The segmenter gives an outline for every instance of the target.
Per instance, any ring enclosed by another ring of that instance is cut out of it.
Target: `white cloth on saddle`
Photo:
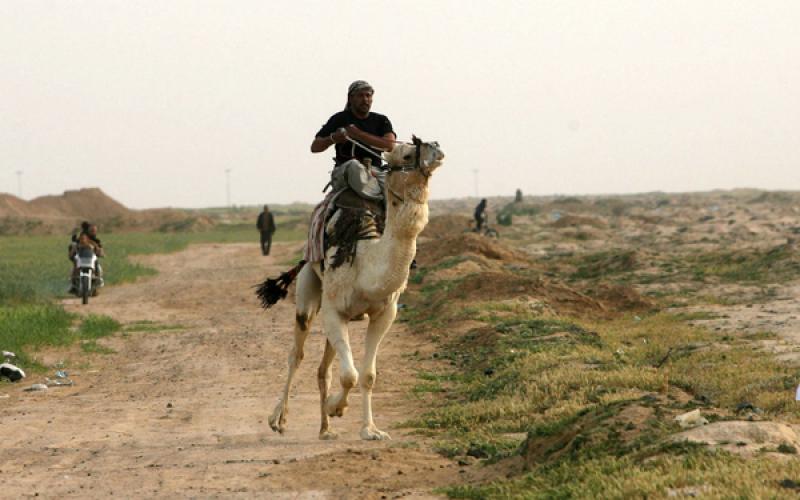
[[[337,196],[342,193],[345,189],[339,189],[341,190],[329,192],[323,200],[317,205],[312,213],[309,229],[309,232],[303,259],[310,263],[322,261],[324,257],[324,244],[325,222],[331,210],[334,206],[334,202]]]

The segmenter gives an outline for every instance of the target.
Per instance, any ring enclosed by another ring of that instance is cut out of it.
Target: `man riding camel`
[[[380,150],[392,150],[396,137],[390,121],[385,115],[371,112],[374,90],[370,84],[363,80],[359,80],[352,83],[348,90],[347,103],[344,110],[333,115],[328,120],[317,133],[310,147],[312,153],[319,153],[328,149],[331,145],[335,145],[336,154],[335,161],[337,165],[352,159],[356,159],[364,163],[363,159],[369,159],[373,167],[380,167],[381,161]],[[370,148],[375,150],[371,153],[349,141],[348,137],[353,139]]]
[[[303,259],[310,262],[321,261],[324,253],[323,235],[325,222],[340,194],[349,185],[357,195],[378,205],[373,212],[383,212],[383,188],[386,172],[380,168],[382,164],[381,152],[392,150],[396,141],[396,135],[387,116],[371,111],[374,91],[370,84],[362,80],[358,80],[349,85],[346,105],[344,110],[331,116],[316,134],[310,146],[311,153],[319,153],[325,151],[331,146],[335,146],[335,164],[331,184],[334,188],[315,209],[312,219],[308,242]],[[383,215],[376,213],[376,224],[378,232],[382,231]],[[337,177],[343,181],[338,185],[332,181]]]

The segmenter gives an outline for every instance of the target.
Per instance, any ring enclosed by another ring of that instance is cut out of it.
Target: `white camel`
[[[424,143],[415,138],[415,145],[400,143],[383,156],[390,168],[385,184],[387,205],[385,230],[380,238],[359,241],[353,261],[334,268],[326,267],[323,273],[318,262],[301,268],[297,276],[294,342],[288,357],[288,376],[283,392],[269,420],[272,430],[282,433],[286,430],[288,399],[293,377],[303,357],[303,347],[315,316],[320,313],[323,329],[327,339],[322,361],[318,368],[321,414],[320,439],[334,439],[338,436],[330,429],[330,417],[343,415],[347,407],[348,393],[359,383],[362,392],[363,420],[360,436],[366,440],[390,439],[389,435],[374,424],[371,403],[372,390],[376,380],[376,358],[379,344],[395,319],[398,298],[406,286],[411,262],[416,252],[416,238],[428,222],[428,181],[431,174],[442,162],[444,155],[436,142]],[[369,317],[364,355],[360,373],[355,367],[348,334],[348,320],[366,313]],[[331,365],[335,355],[339,356],[341,392],[330,395]],[[327,263],[337,249],[331,247],[326,254]]]

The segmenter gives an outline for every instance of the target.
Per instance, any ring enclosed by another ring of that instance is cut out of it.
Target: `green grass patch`
[[[80,321],[76,329],[74,325],[78,317],[67,312],[59,306],[49,305],[30,304],[12,307],[0,306],[0,348],[14,352],[18,355],[17,364],[24,368],[43,369],[41,365],[37,363],[32,354],[38,349],[48,346],[66,346],[80,340],[95,341],[99,338],[110,335],[119,330],[119,323],[108,317],[91,315]]]
[[[709,277],[714,277],[726,282],[749,283],[782,283],[797,278],[800,274],[800,257],[791,245],[781,245],[768,249],[753,249],[730,252],[714,252],[688,257],[688,263],[689,271],[694,278],[701,281]]]
[[[775,361],[771,354],[753,349],[752,339],[727,337],[686,323],[689,318],[660,313],[637,319],[630,317],[599,321],[544,318],[512,310],[503,316],[485,312],[472,316],[485,324],[443,343],[436,355],[450,363],[451,371],[441,374],[422,373],[416,391],[432,393],[443,390],[446,397],[432,400],[432,409],[408,424],[433,435],[438,451],[449,457],[471,455],[491,462],[520,454],[532,472],[482,486],[458,487],[442,490],[454,498],[615,498],[631,496],[664,496],[667,490],[709,483],[725,495],[737,492],[723,476],[709,473],[688,476],[693,480],[686,481],[685,463],[710,470],[745,468],[742,459],[696,445],[670,443],[668,437],[680,430],[672,417],[694,407],[711,405],[733,413],[738,404],[747,401],[763,409],[767,417],[798,422],[800,414],[792,397],[798,370]],[[760,485],[757,474],[748,473],[736,482],[747,491],[779,493],[779,484]],[[779,465],[773,477],[792,473],[796,464]],[[509,433],[524,433],[529,437],[524,443],[508,438]],[[689,405],[675,394],[688,393],[694,402]],[[417,320],[420,327],[430,327],[431,321],[421,317]],[[569,470],[575,472],[568,483],[564,482]],[[626,474],[611,476],[623,468]],[[664,478],[650,484],[652,477]]]
[[[97,354],[113,354],[117,352],[110,348],[98,344],[96,340],[86,340],[81,342],[81,347],[82,351],[86,353]]]

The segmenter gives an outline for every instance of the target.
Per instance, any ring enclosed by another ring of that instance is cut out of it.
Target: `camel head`
[[[399,200],[406,200],[406,194],[410,195],[408,200],[418,203],[427,203],[427,194],[428,180],[433,171],[441,166],[445,155],[436,142],[425,142],[414,136],[413,143],[398,143],[389,153],[384,153],[383,157],[387,164],[389,172],[386,185],[390,199]]]
[[[398,143],[390,152],[384,153],[383,158],[391,168],[401,168],[407,170],[417,169],[426,177],[430,176],[433,171],[441,165],[445,156],[444,152],[440,149],[438,142],[425,142],[413,135],[413,143]],[[419,160],[416,159],[419,153]]]
[[[413,238],[422,231],[428,220],[428,180],[433,171],[441,165],[445,156],[437,142],[425,142],[415,137],[412,144],[398,143],[391,152],[383,154],[389,170],[386,182],[387,218],[387,226],[392,224],[395,234]]]

